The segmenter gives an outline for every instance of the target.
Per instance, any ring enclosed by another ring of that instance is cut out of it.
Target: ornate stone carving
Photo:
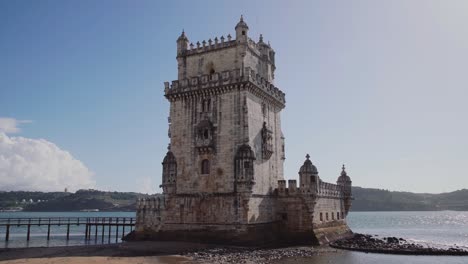
[[[163,171],[162,176],[162,184],[159,186],[163,188],[163,193],[171,193],[175,192],[175,187],[177,175],[177,164],[176,159],[172,152],[171,153],[170,148],[162,162]]]
[[[239,147],[235,156],[235,173],[236,189],[240,192],[251,191],[253,184],[255,183],[254,178],[254,165],[255,155],[253,151],[249,145],[244,144]]]
[[[266,123],[265,121],[263,124],[262,132],[261,130],[262,142],[262,156],[264,160],[269,160],[273,153],[273,132],[267,128]]]
[[[212,123],[208,119],[204,119],[196,126],[195,131],[195,145],[199,152],[201,154],[214,152],[215,146],[215,138],[214,134],[215,132],[215,128]]]

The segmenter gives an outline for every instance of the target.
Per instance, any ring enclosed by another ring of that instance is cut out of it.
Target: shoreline
[[[258,264],[265,263],[269,263],[287,258],[296,257],[306,258],[312,256],[334,252],[338,250],[325,246],[314,247],[310,246],[302,246],[258,248],[227,246],[223,246],[208,244],[180,242],[166,241],[144,241],[142,242],[126,242],[118,244],[49,247],[15,248],[0,249],[0,263],[20,263],[26,259],[30,262],[39,264],[44,263],[61,263],[59,262],[53,262],[54,259],[74,263],[78,259],[82,259],[96,260],[104,258],[111,261],[105,263],[120,263],[116,260],[127,258],[134,260],[138,260],[138,263],[147,263],[142,260],[151,259],[151,263],[188,263],[192,264],[199,263],[253,263]]]
[[[184,263],[189,264],[212,263],[249,263],[256,264],[281,263],[290,259],[306,259],[316,257],[320,255],[326,256],[330,254],[352,251],[387,255],[468,256],[468,251],[460,248],[450,248],[444,249],[425,246],[409,242],[401,238],[392,237],[382,238],[376,238],[369,235],[355,234],[350,238],[338,240],[327,245],[317,246],[295,246],[279,245],[275,247],[254,247],[224,246],[209,244],[172,241],[148,241],[126,242],[114,244],[47,247],[13,248],[0,248],[0,263],[22,263],[26,260],[30,263],[38,264],[53,263],[70,263],[74,264],[89,263],[104,263],[115,264],[136,262],[144,264],[149,263],[169,263],[173,264]]]
[[[468,256],[468,250],[456,246],[445,248],[424,245],[417,243],[412,243],[402,238],[392,237],[377,238],[370,235],[355,233],[352,237],[335,241],[330,243],[330,247],[343,250],[347,250],[368,253],[403,255],[415,255],[438,256]]]

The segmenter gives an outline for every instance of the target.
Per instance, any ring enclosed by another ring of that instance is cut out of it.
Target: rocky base
[[[216,248],[200,251],[183,253],[182,255],[191,258],[198,263],[210,263],[225,264],[236,263],[251,264],[249,263],[258,264],[266,264],[276,260],[279,260],[284,258],[299,257],[308,257],[319,254],[320,251],[311,247],[297,247],[285,248],[265,249],[237,248],[228,247],[224,248]]]
[[[353,236],[330,243],[330,246],[335,248],[359,251],[373,253],[399,254],[414,255],[468,255],[468,251],[457,246],[446,248],[441,248],[431,247],[409,242],[402,238],[390,237],[378,238],[370,235],[358,234],[354,234]]]

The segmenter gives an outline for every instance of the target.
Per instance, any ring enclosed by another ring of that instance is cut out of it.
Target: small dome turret
[[[315,165],[314,166],[310,160],[310,156],[308,153],[306,156],[306,159],[304,163],[300,168],[299,172],[300,174],[305,173],[318,174],[318,171]]]
[[[182,53],[182,52],[187,50],[188,48],[189,41],[186,35],[184,29],[181,34],[177,40],[177,53],[178,55]]]
[[[243,17],[243,15],[241,15],[240,20],[237,24],[235,28],[237,30],[239,28],[245,29],[247,30],[249,29],[248,25],[244,22]]]
[[[169,150],[164,158],[162,163],[163,165],[168,164],[176,163],[176,161],[175,157],[172,152],[172,151]]]
[[[351,180],[350,178],[347,174],[347,173],[345,169],[345,165],[343,163],[341,175],[339,177],[337,181],[338,184],[342,184],[346,183],[351,182]]]
[[[248,37],[248,32],[249,28],[247,24],[244,22],[243,17],[241,14],[240,20],[235,27],[236,35],[236,40],[239,42],[245,42],[246,44]]]
[[[181,34],[177,40],[177,42],[184,41],[188,41],[188,39],[186,35],[185,36],[185,31],[183,30]]]

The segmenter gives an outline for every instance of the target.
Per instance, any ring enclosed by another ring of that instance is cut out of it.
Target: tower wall
[[[283,180],[283,170],[282,147],[283,143],[281,137],[282,136],[280,114],[280,108],[271,104],[267,101],[260,98],[250,93],[247,93],[248,121],[248,131],[249,143],[254,150],[256,158],[255,163],[255,179],[256,183],[253,189],[253,194],[267,194],[272,192],[277,186],[278,180]],[[264,123],[266,123],[266,127],[272,131],[273,139],[273,154],[267,159],[262,152],[262,146],[263,142],[261,133]]]
[[[194,77],[213,73],[210,71],[219,72],[236,69],[240,69],[242,62],[239,58],[237,47],[234,40],[229,43],[224,43],[226,47],[222,48],[208,47],[210,48],[201,48],[199,52],[193,51],[186,56],[178,59],[179,63],[179,79]],[[184,71],[187,73],[184,75]]]

